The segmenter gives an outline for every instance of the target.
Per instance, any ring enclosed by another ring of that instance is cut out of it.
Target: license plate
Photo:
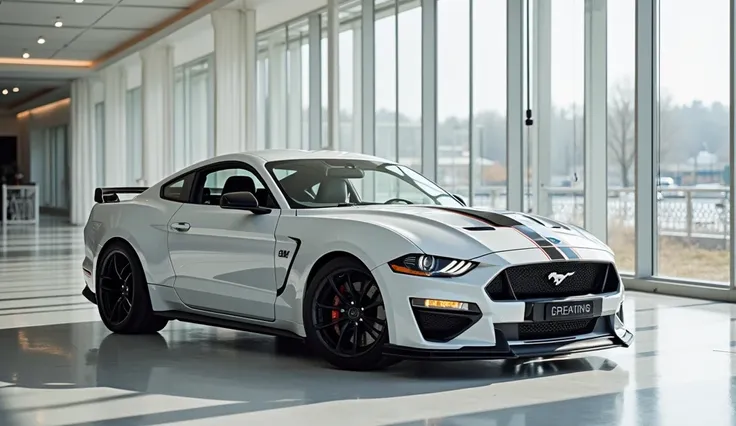
[[[574,302],[565,302],[549,304],[546,305],[545,315],[545,319],[549,320],[558,319],[567,319],[590,318],[595,316],[594,301],[576,301]]]

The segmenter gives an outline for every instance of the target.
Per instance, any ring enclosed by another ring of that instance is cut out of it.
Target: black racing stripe
[[[291,270],[301,245],[301,240],[293,237],[288,237],[296,243],[296,246],[285,275],[284,280],[280,288],[277,289],[276,297],[280,297],[285,290]]]
[[[553,260],[562,260],[566,259],[562,252],[550,242],[532,229],[527,226],[523,225],[518,225],[513,227],[518,230],[528,237],[536,244]]]
[[[502,213],[485,211],[465,208],[443,207],[436,207],[437,208],[454,212],[476,218],[497,227],[510,227],[516,229],[525,235],[531,240],[553,260],[564,260],[566,258],[560,250],[549,241],[529,227],[518,221]]]
[[[479,219],[493,226],[500,227],[510,227],[522,225],[523,224],[509,217],[499,213],[473,209],[465,208],[446,207],[436,206],[429,206],[431,207],[454,212]]]

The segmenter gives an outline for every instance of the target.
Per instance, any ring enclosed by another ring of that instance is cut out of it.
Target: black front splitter
[[[446,350],[421,349],[388,344],[384,348],[384,355],[408,360],[447,361],[459,361],[505,359],[533,358],[538,357],[559,356],[583,352],[594,351],[618,347],[628,347],[633,339],[633,334],[627,331],[620,337],[614,334],[594,337],[587,339],[516,345],[510,345],[501,331],[495,330],[496,346],[476,347],[463,347],[458,349]]]
[[[87,300],[96,305],[97,303],[96,297],[95,293],[92,292],[86,284],[83,290],[82,294]]]

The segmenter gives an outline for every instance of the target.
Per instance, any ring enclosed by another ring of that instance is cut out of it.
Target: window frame
[[[206,165],[191,172],[193,176],[186,204],[192,204],[206,206],[218,206],[210,204],[201,204],[195,201],[199,192],[203,189],[208,175],[219,171],[236,168],[240,168],[253,174],[256,179],[260,182],[262,186],[270,192],[271,199],[276,207],[269,207],[267,208],[282,210],[282,208],[274,195],[274,191],[268,184],[261,174],[251,165],[243,161],[235,160],[228,160],[212,164]]]
[[[162,184],[159,193],[159,197],[164,200],[185,204],[191,199],[191,196],[195,172],[188,172],[176,176]],[[183,180],[183,185],[181,195],[181,199],[175,199],[165,196],[165,189]]]

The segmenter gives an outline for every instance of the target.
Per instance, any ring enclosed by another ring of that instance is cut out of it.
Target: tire
[[[164,328],[168,323],[167,319],[156,316],[152,309],[145,275],[137,255],[130,246],[122,242],[115,242],[106,248],[100,259],[97,270],[96,283],[96,290],[98,311],[103,322],[110,331],[121,334],[149,334],[156,333]]]
[[[319,270],[308,284],[305,296],[303,315],[307,343],[312,351],[340,370],[365,371],[382,369],[398,362],[399,360],[383,356],[383,347],[388,341],[388,328],[382,296],[375,280],[369,270],[357,260],[347,257],[340,257],[330,261]]]

